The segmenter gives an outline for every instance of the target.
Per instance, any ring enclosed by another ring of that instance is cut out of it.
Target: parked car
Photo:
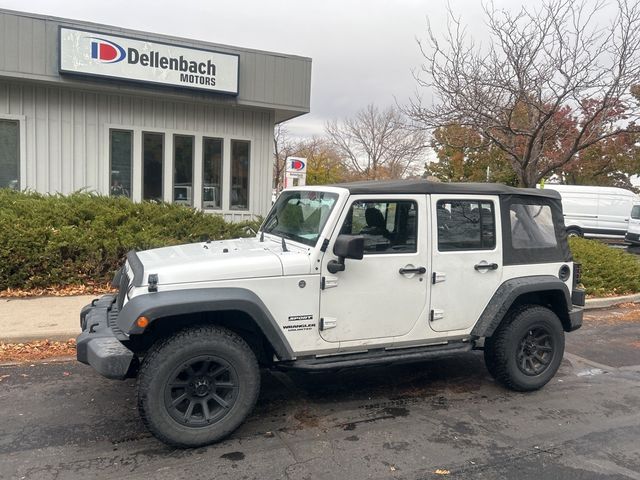
[[[546,184],[544,189],[558,191],[562,198],[565,225],[569,236],[614,236],[625,237],[629,224],[629,214],[634,203],[640,202],[640,197],[634,193],[626,189],[611,187]]]
[[[80,314],[82,332],[77,341],[77,358],[108,378],[138,377],[138,408],[146,426],[159,439],[174,446],[189,447],[213,443],[234,431],[254,408],[260,387],[260,367],[287,370],[316,371],[420,361],[482,349],[488,371],[503,385],[518,392],[541,389],[556,373],[564,353],[564,334],[581,327],[585,296],[567,242],[559,194],[554,190],[518,189],[501,185],[437,183],[417,180],[358,183],[317,187],[296,187],[282,192],[255,237],[184,245],[130,253],[114,281],[118,295],[105,295],[85,307]]]
[[[629,243],[633,245],[640,245],[640,203],[636,203],[632,208],[630,215],[629,226],[625,239]]]

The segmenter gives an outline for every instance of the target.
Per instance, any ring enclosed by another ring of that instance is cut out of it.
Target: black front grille
[[[125,334],[120,328],[117,322],[118,312],[119,314],[119,309],[117,303],[112,305],[108,312],[108,325],[116,336],[123,335]]]

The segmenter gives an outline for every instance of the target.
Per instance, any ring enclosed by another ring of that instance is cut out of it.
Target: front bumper
[[[83,308],[80,314],[80,321],[82,332],[77,339],[77,361],[90,365],[100,374],[110,379],[125,379],[135,359],[134,353],[120,341],[127,337],[122,333],[118,331],[115,322],[109,320],[117,318],[116,295],[105,295]]]
[[[632,244],[636,245],[640,245],[640,234],[627,232],[625,236],[625,241]]]

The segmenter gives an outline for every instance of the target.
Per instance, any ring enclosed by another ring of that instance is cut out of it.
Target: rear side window
[[[503,260],[505,265],[541,264],[545,263],[568,262],[573,261],[567,240],[560,198],[553,192],[543,192],[539,193],[532,190],[532,195],[504,195],[500,197],[503,246]]]
[[[550,207],[546,205],[541,205],[517,203],[512,203],[510,208],[511,240],[513,249],[535,249],[557,247],[557,241],[552,214]]]
[[[438,232],[438,251],[474,250],[489,250],[495,248],[496,242],[494,206],[492,202],[486,201],[454,200],[439,200],[436,207]]]
[[[640,205],[634,205],[631,212],[631,218],[634,219],[640,219]]]

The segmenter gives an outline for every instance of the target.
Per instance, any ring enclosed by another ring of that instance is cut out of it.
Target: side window
[[[438,234],[438,251],[476,250],[489,250],[495,248],[496,242],[494,206],[492,202],[486,201],[458,200],[439,200],[436,206]]]
[[[365,254],[388,253],[415,253],[417,249],[417,204],[412,201],[396,201],[363,200],[354,202],[351,206],[340,233],[354,235],[361,235],[365,237]]]
[[[110,151],[111,179],[110,194],[113,196],[123,196],[131,198],[132,161],[133,153],[133,132],[129,131],[110,129]]]
[[[0,119],[0,188],[8,188],[20,190],[19,176],[20,165],[19,144],[19,133],[20,123],[16,121]]]
[[[557,246],[557,243],[551,209],[548,205],[540,205],[517,203],[513,203],[510,207],[510,216],[512,247],[516,249],[549,248]]]

